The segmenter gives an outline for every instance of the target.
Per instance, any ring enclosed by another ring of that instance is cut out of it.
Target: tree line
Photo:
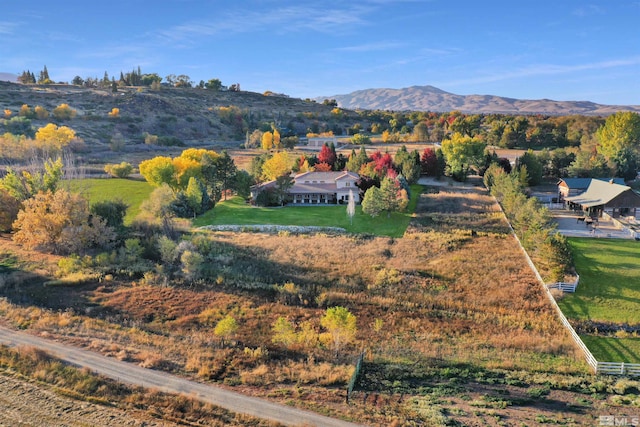
[[[115,90],[119,87],[150,87],[157,90],[163,83],[163,78],[157,73],[142,73],[140,66],[128,72],[120,71],[118,79],[115,75],[110,76],[106,70],[102,78],[88,76],[83,78],[77,74],[70,83],[77,86],[96,88],[110,88]],[[196,83],[186,74],[170,74],[164,77],[164,84],[173,87],[194,87],[218,91],[222,90],[235,91],[240,91],[240,83],[235,83],[228,86],[223,85],[220,79],[214,78]],[[41,84],[46,85],[55,83],[50,77],[46,64],[38,74],[38,78],[31,70],[25,70],[17,76],[18,82],[25,84]],[[61,84],[67,84],[70,82],[58,82]]]

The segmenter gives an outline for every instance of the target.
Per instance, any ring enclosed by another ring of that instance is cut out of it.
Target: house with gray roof
[[[580,194],[587,190],[592,180],[595,179],[607,182],[613,180],[615,184],[625,185],[625,182],[623,178],[562,178],[557,182],[558,190],[558,201],[561,202],[566,198]]]
[[[346,171],[317,172],[314,171],[298,174],[293,177],[294,184],[287,192],[288,200],[293,204],[347,204],[351,190],[356,203],[360,203],[359,190],[355,183],[361,178],[357,173]],[[277,181],[271,181],[254,186],[251,190],[251,196],[254,201],[260,192],[275,187]]]
[[[637,218],[640,213],[640,194],[636,193],[632,188],[625,185],[618,184],[613,181],[605,181],[597,179],[592,179],[586,191],[577,195],[564,198],[570,207],[579,207],[586,212],[592,217],[601,217],[603,212],[614,218],[625,216],[632,216]]]

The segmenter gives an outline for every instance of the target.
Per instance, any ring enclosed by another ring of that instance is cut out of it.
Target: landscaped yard
[[[384,214],[374,218],[362,212],[361,206],[356,206],[356,211],[352,223],[347,213],[347,205],[317,206],[290,206],[274,208],[267,208],[255,207],[248,204],[240,197],[236,197],[217,203],[214,209],[197,218],[194,222],[195,226],[232,224],[237,225],[255,225],[260,224],[310,226],[340,227],[354,233],[365,233],[395,237],[401,237],[404,233],[414,212],[417,201],[422,190],[422,186],[414,185],[411,190],[413,196],[405,213],[392,213],[389,218]]]
[[[225,201],[221,201],[211,210],[194,220],[194,226],[215,225],[254,225],[259,224],[338,227],[343,228],[352,233],[366,233],[394,237],[400,237],[404,234],[414,211],[423,186],[413,184],[411,191],[413,196],[406,211],[402,213],[392,213],[389,218],[384,214],[374,218],[362,212],[361,206],[356,206],[356,211],[352,223],[347,213],[347,205],[317,206],[290,206],[274,208],[264,208],[251,206],[239,197],[233,197]],[[113,179],[87,179],[66,181],[72,191],[79,191],[87,197],[91,203],[104,200],[121,199],[129,205],[124,222],[129,225],[138,213],[142,202],[148,198],[154,187],[144,181],[111,178]]]
[[[154,187],[145,181],[126,179],[109,178],[111,179],[81,179],[65,181],[71,191],[80,192],[88,198],[91,204],[99,201],[120,199],[129,205],[124,221],[125,225],[129,225],[138,213],[141,203],[148,198]]]
[[[575,294],[567,294],[558,303],[566,316],[571,319],[589,320],[607,322],[636,324],[640,323],[640,248],[640,243],[631,240],[611,239],[571,238],[569,240],[577,272],[580,276],[580,281]]]
[[[638,260],[640,253],[640,244],[635,241],[616,239],[569,238],[576,269],[580,276],[580,281],[575,294],[566,294],[557,302],[569,320],[580,328],[585,327],[590,330],[590,334],[581,334],[582,339],[598,361],[613,362],[640,363],[640,339],[625,331],[613,332],[619,324],[637,326],[640,322],[640,264]]]

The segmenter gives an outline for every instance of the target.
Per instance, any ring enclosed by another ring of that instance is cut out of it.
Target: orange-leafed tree
[[[54,192],[46,191],[37,193],[34,197],[23,202],[24,207],[18,214],[13,226],[16,231],[12,239],[26,248],[65,254],[76,253],[81,253],[92,247],[105,246],[111,243],[115,236],[113,229],[106,226],[105,221],[97,216],[91,215],[88,202],[82,196],[60,189]]]

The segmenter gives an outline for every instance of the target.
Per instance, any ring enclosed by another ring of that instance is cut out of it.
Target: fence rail
[[[547,286],[520,240],[516,234],[504,212],[501,205],[496,201],[500,210],[504,216],[514,237],[524,255],[527,262],[534,273],[538,281],[544,288],[547,296],[562,323],[570,334],[575,343],[582,351],[587,362],[596,374],[619,375],[640,376],[640,364],[634,364],[618,362],[600,362],[596,359],[577,333],[564,314],[558,305],[555,298],[552,294],[549,286]],[[574,285],[578,286],[579,276]],[[575,293],[575,286],[573,290]]]
[[[640,364],[623,363],[615,362],[597,362],[597,367],[596,372],[602,374],[617,375],[640,376]]]
[[[546,285],[547,289],[558,289],[562,291],[563,292],[568,292],[572,293],[575,292],[579,282],[579,275],[574,282],[558,282]]]

